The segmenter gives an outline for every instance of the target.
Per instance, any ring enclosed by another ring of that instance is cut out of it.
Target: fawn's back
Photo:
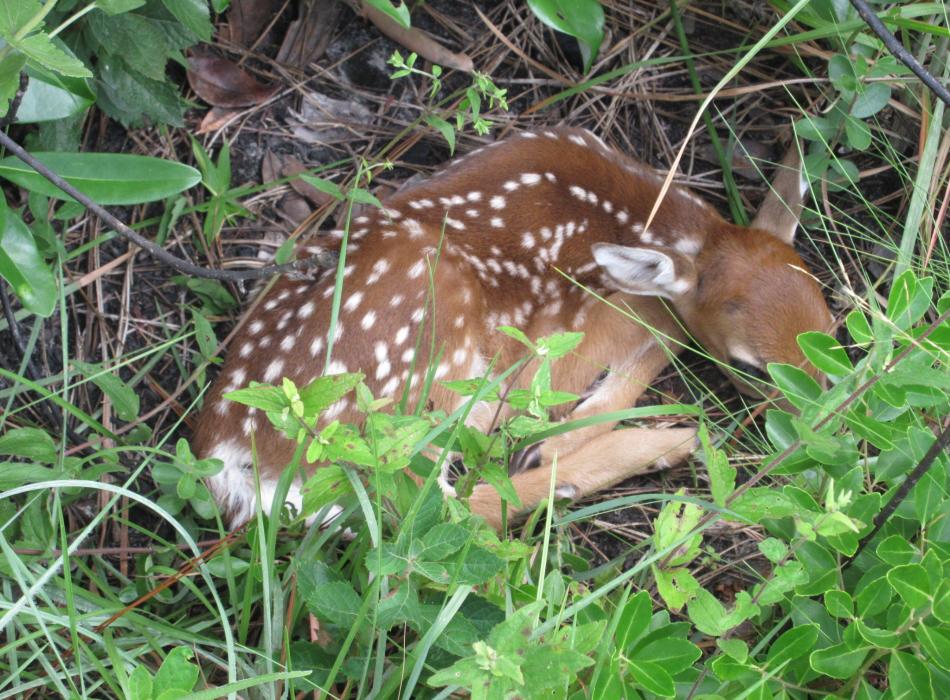
[[[669,298],[688,328],[722,361],[761,367],[768,361],[801,362],[794,336],[801,331],[827,327],[829,314],[816,285],[789,244],[795,225],[784,219],[769,233],[732,226],[693,194],[675,187],[668,192],[647,231],[644,227],[663,180],[653,170],[611,150],[588,131],[564,128],[516,136],[467,155],[424,183],[400,191],[385,201],[385,208],[355,219],[349,234],[339,318],[333,338],[328,337],[336,271],[324,271],[312,279],[280,278],[257,304],[235,338],[220,376],[208,394],[194,440],[198,454],[222,458],[226,468],[211,481],[212,491],[235,522],[253,513],[250,440],[253,433],[265,496],[292,455],[294,444],[278,435],[259,411],[223,399],[221,395],[253,381],[275,383],[285,376],[302,385],[325,373],[362,371],[374,396],[398,398],[407,387],[410,407],[418,401],[425,373],[431,368],[437,381],[483,376],[492,360],[494,368],[505,368],[521,354],[514,341],[495,330],[498,325],[515,325],[532,338],[564,330],[585,331],[584,345],[558,369],[555,388],[582,393],[612,361],[610,352],[622,357],[636,349],[617,347],[613,329],[589,324],[600,295],[614,291],[646,296],[637,306],[658,324],[664,312],[655,297]],[[435,409],[454,410],[461,400],[434,381],[427,398]],[[346,398],[329,408],[322,420],[358,421],[352,402]],[[484,405],[469,420],[487,430],[494,410]],[[600,358],[600,362],[585,362],[585,347]]]

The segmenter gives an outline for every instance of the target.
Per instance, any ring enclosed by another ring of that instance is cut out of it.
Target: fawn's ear
[[[651,247],[634,247],[603,243],[597,243],[592,246],[593,259],[600,265],[617,290],[640,295],[653,295],[673,299],[685,294],[695,287],[695,271],[692,261],[684,255],[671,251],[665,251]]]
[[[794,239],[802,212],[804,195],[807,191],[807,181],[804,177],[798,143],[793,142],[783,160],[778,166],[769,192],[762,203],[751,226],[767,233],[790,245]]]

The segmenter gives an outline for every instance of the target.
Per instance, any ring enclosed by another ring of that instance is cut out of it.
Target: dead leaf
[[[187,74],[188,82],[196,94],[211,106],[233,108],[259,105],[271,97],[276,91],[276,87],[263,85],[245,71],[226,59],[215,57],[190,57]]]
[[[236,110],[227,109],[219,107],[212,107],[203,117],[197,131],[198,134],[210,133],[218,130],[226,125],[239,112]]]

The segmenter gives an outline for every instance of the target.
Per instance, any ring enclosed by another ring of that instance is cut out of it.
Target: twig
[[[54,185],[80,203],[118,233],[140,247],[155,258],[182,273],[197,277],[236,282],[244,280],[268,278],[276,274],[305,271],[313,267],[328,268],[335,264],[336,259],[333,253],[321,252],[307,258],[284,264],[267,266],[253,270],[231,271],[204,268],[173,255],[136,232],[40,162],[3,132],[0,130],[0,144],[47,179]]]
[[[941,101],[950,107],[950,92],[909,53],[874,13],[864,0],[849,0],[864,21],[881,40],[892,54],[909,68]]]
[[[28,84],[29,78],[25,72],[21,72],[19,78],[19,86],[11,102],[7,112],[0,120],[0,129],[7,127],[14,122],[20,105]]]

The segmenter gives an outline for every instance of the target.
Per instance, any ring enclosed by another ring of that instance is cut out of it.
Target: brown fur
[[[584,330],[586,339],[574,354],[555,365],[554,387],[580,394],[607,368],[613,372],[570,418],[628,407],[663,367],[686,336],[658,298],[633,294],[667,295],[689,329],[726,362],[736,342],[762,361],[799,362],[795,333],[826,327],[829,314],[817,287],[790,246],[773,236],[732,226],[687,191],[671,189],[646,235],[641,227],[658,194],[662,179],[650,169],[610,150],[587,131],[562,129],[536,135],[520,135],[460,159],[439,175],[388,198],[385,209],[351,225],[340,315],[343,332],[334,344],[329,371],[363,371],[373,394],[398,397],[408,381],[410,405],[418,400],[422,374],[432,364],[442,380],[481,376],[492,358],[496,368],[506,368],[524,353],[522,347],[494,329],[499,325],[516,325],[532,338],[564,330]],[[210,481],[213,492],[235,521],[252,513],[255,494],[248,476],[250,432],[254,434],[262,481],[272,484],[292,455],[294,444],[276,434],[263,417],[222,399],[221,394],[253,380],[276,383],[285,375],[301,385],[324,373],[334,274],[327,270],[315,280],[279,279],[242,324],[219,378],[209,392],[193,442],[200,456],[220,455],[226,462],[225,472]],[[609,423],[551,440],[543,446],[543,469],[513,477],[523,501],[529,509],[547,495],[551,459],[559,454],[558,487],[564,495],[583,495],[613,483],[666,456],[679,460],[692,448],[693,431],[648,431],[611,438]],[[592,244],[616,244],[652,257],[635,280],[617,280],[593,261]],[[479,486],[472,501],[474,510],[498,525],[498,498],[489,487]],[[435,382],[429,398],[436,409],[453,410],[460,399]],[[581,287],[610,296],[615,306],[629,307],[647,323],[639,324],[585,293]],[[329,415],[348,421],[359,420],[351,402],[332,407]],[[649,278],[668,261],[676,276],[672,286]],[[494,409],[482,406],[469,421],[488,430]],[[637,458],[616,460],[631,449],[631,440],[639,446]],[[670,342],[658,341],[645,325],[659,330]]]

